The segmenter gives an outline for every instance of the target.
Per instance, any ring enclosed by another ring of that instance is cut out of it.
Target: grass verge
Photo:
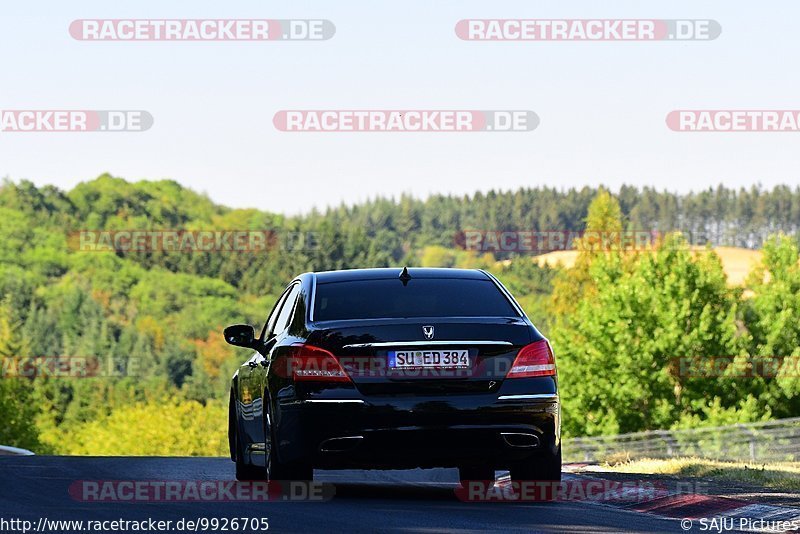
[[[800,463],[795,462],[779,463],[755,463],[733,462],[695,458],[676,458],[672,459],[646,459],[604,464],[603,468],[613,472],[628,473],[674,475],[682,477],[692,477],[709,478],[723,481],[744,483],[785,490],[800,490]]]

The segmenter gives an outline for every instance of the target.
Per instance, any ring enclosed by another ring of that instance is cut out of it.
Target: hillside
[[[794,336],[797,285],[794,270],[780,263],[795,254],[796,241],[780,238],[771,255],[743,249],[718,247],[730,283],[740,284],[749,268],[756,262],[781,267],[779,283],[753,288],[747,303],[726,285],[723,271],[701,253],[657,255],[653,265],[630,264],[623,271],[605,265],[607,280],[573,279],[548,265],[571,262],[571,252],[551,253],[532,261],[511,251],[464,247],[464,231],[583,230],[597,197],[615,205],[616,225],[628,224],[651,230],[698,228],[721,239],[735,234],[754,247],[775,231],[794,232],[800,225],[800,189],[784,187],[735,191],[722,188],[684,195],[625,187],[614,197],[600,189],[565,190],[541,188],[450,197],[382,199],[291,217],[259,210],[228,208],[171,180],[131,182],[105,174],[65,192],[53,187],[6,181],[0,187],[0,417],[0,442],[43,452],[105,455],[117,429],[124,428],[136,436],[159,435],[159,440],[131,439],[119,454],[223,454],[224,441],[202,438],[224,426],[228,381],[244,354],[221,340],[220,329],[232,323],[262,324],[277,294],[294,275],[309,270],[410,265],[480,268],[491,270],[515,295],[539,329],[559,341],[566,383],[580,390],[582,382],[568,371],[585,365],[576,362],[611,342],[603,336],[609,325],[621,325],[620,338],[635,332],[631,347],[658,334],[646,372],[656,374],[659,418],[636,418],[647,406],[600,425],[579,426],[577,418],[565,427],[569,432],[629,431],[698,418],[704,421],[753,418],[754,414],[793,413],[794,384],[769,385],[773,408],[746,399],[760,384],[719,388],[721,408],[710,411],[700,405],[703,384],[684,383],[669,370],[677,350],[711,354],[790,354]],[[259,250],[193,249],[89,250],[76,245],[82,235],[121,231],[200,232],[251,231],[265,235],[270,246]],[[602,373],[606,354],[629,358],[614,365],[644,365],[645,350],[625,355],[609,348],[581,372]],[[602,324],[583,330],[603,312],[589,308],[595,294],[626,305]],[[91,373],[73,376],[53,369],[56,361],[94,362]],[[673,317],[661,310],[686,314],[684,330],[666,338],[660,333],[675,328]],[[572,339],[588,339],[589,334],[600,335],[587,350],[574,351]],[[611,408],[589,395],[596,414]],[[648,302],[633,291],[650,291]],[[668,398],[681,390],[684,400]]]

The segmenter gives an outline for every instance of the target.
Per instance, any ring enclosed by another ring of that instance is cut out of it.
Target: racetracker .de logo
[[[527,502],[566,501],[618,502],[642,502],[660,499],[672,493],[663,483],[654,483],[646,481],[621,481],[594,479],[556,481],[534,480],[512,481],[508,480],[494,481],[463,481],[455,490],[456,497],[465,502]]]
[[[800,378],[800,355],[790,356],[769,355],[709,356],[694,355],[678,357],[673,359],[673,368],[678,368],[678,376],[688,378],[753,378],[757,377],[768,378]]]
[[[599,41],[714,40],[721,34],[721,26],[716,20],[644,19],[462,19],[456,24],[455,33],[461,40],[482,41]]]
[[[184,480],[76,480],[68,488],[69,495],[74,501],[100,503],[183,502],[258,502],[279,500],[284,501],[323,501],[331,499],[335,494],[335,486],[320,482],[282,481]]]
[[[667,125],[672,131],[687,132],[800,132],[800,110],[676,110],[670,112],[666,118]]]
[[[69,33],[75,40],[92,41],[273,41],[277,40],[320,41],[332,38],[335,33],[335,26],[331,21],[322,19],[304,19],[288,20],[266,19],[80,19],[72,22],[69,27]]]
[[[274,115],[273,124],[277,130],[287,132],[479,132],[506,132],[533,131],[541,121],[536,113],[528,110],[504,111],[500,110],[481,111],[475,110],[280,110]]]
[[[112,357],[47,355],[49,356],[21,356],[0,358],[0,378],[41,378],[45,377],[64,378],[105,378],[131,376],[140,376],[141,362],[137,357],[119,358]]]
[[[69,233],[68,242],[69,249],[84,252],[227,252],[263,252],[271,250],[284,251],[306,251],[319,250],[320,240],[317,232],[300,232],[268,230],[161,230],[133,229],[131,230],[82,230]]]
[[[524,230],[470,230],[455,233],[454,242],[458,248],[483,252],[543,253],[566,250],[600,251],[619,250],[649,250],[663,237],[660,233],[652,230],[602,231],[591,231],[553,230],[548,231]]]
[[[0,131],[5,132],[138,132],[150,129],[153,124],[153,117],[148,111],[134,110],[0,110]]]

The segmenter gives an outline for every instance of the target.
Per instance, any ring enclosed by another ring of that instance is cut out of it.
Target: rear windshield
[[[314,308],[314,319],[318,321],[356,319],[432,317],[478,317],[482,316],[505,317],[515,317],[520,316],[491,280],[459,279],[411,279],[405,287],[399,279],[336,282],[317,285]]]

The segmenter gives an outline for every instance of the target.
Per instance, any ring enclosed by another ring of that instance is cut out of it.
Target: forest
[[[220,329],[231,323],[263,324],[275,298],[293,277],[304,271],[403,265],[484,268],[501,278],[555,348],[561,384],[565,435],[575,436],[732,423],[800,415],[800,273],[797,236],[800,225],[800,187],[732,189],[723,186],[685,194],[638,187],[564,189],[541,187],[453,196],[381,198],[289,216],[258,209],[231,209],[171,180],[132,182],[106,174],[68,190],[5,179],[0,191],[0,443],[46,454],[225,455],[228,380],[247,353],[224,344]],[[585,237],[573,268],[539,267],[531,254],[506,250],[474,250],[464,246],[463,235],[467,231],[658,232],[659,240],[646,250],[630,250],[622,242],[597,248]],[[271,245],[259,250],[82,250],[73,238],[84,231],[268,231]],[[715,253],[697,254],[695,249],[722,245],[763,250],[744,286],[731,286]],[[727,361],[710,376],[686,372],[684,361]],[[740,372],[767,358],[776,372]]]

